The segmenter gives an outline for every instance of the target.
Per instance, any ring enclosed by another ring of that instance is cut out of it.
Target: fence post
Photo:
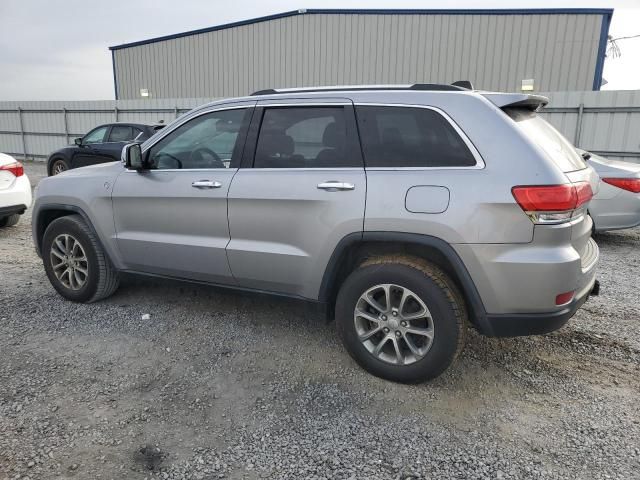
[[[65,144],[69,144],[69,133],[68,126],[67,111],[66,107],[63,107],[62,111],[63,111],[64,130],[65,136]]]
[[[581,134],[584,110],[584,104],[582,103],[581,102],[578,108],[578,112],[575,135],[574,144],[576,147],[580,147]]]
[[[118,122],[119,111],[117,106],[114,107],[114,112],[115,122]]]
[[[19,122],[21,138],[22,143],[23,155],[23,159],[27,161],[27,151],[26,146],[25,133],[23,123],[22,108],[18,107],[17,111],[18,111]]]
[[[178,117],[178,108],[176,105],[174,108],[174,119],[177,119]]]

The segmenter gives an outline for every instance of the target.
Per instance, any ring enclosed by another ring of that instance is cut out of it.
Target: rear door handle
[[[223,184],[217,181],[205,180],[198,180],[200,181],[196,181],[192,182],[192,187],[201,189],[205,189],[220,188]]]
[[[327,181],[317,185],[317,188],[330,191],[349,190],[354,190],[356,186],[352,183],[333,181]]]

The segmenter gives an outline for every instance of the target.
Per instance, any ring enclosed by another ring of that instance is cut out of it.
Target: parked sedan
[[[601,231],[630,228],[640,225],[640,164],[628,162],[610,160],[583,150],[578,149],[590,166],[597,172],[601,179],[599,191],[594,197],[589,207],[589,212],[594,222],[594,231]]]
[[[115,123],[97,126],[83,137],[75,139],[75,145],[68,146],[54,152],[50,155],[47,164],[47,171],[50,176],[59,174],[67,170],[79,167],[120,160],[120,155],[124,145],[133,141],[145,141],[165,125],[151,125],[127,123]]]
[[[30,181],[24,171],[22,164],[11,156],[0,152],[0,228],[5,227],[12,226],[18,223],[20,217],[31,204],[32,198]]]

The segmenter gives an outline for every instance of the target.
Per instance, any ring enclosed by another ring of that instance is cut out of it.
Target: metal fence
[[[73,139],[82,136],[97,125],[119,121],[148,124],[153,124],[161,122],[169,123],[179,116],[197,106],[213,99],[177,99],[101,101],[67,102],[50,101],[44,102],[0,102],[0,152],[9,153],[17,158],[41,160],[46,159],[51,152],[73,143]]]
[[[53,151],[71,143],[97,125],[117,121],[123,121],[153,124],[161,121],[168,123],[187,111],[212,99],[200,98],[196,99],[156,99],[76,102],[0,102],[0,152],[9,153],[18,158],[37,159],[43,160]],[[551,100],[550,105],[541,114],[577,146],[610,158],[640,162],[640,91],[546,92]]]
[[[544,94],[551,99],[549,106],[543,110],[543,116],[577,146],[612,159],[630,161],[640,163],[640,90],[623,91],[554,92]]]

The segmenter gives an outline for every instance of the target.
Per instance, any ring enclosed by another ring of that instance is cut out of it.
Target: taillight
[[[602,178],[602,181],[606,183],[622,189],[628,191],[635,193],[640,193],[640,178]]]
[[[593,197],[593,192],[591,186],[588,182],[577,182],[573,184],[576,190],[577,197],[577,201],[576,208],[578,208],[584,205],[590,201]]]
[[[535,224],[555,224],[570,221],[573,217],[584,213],[580,207],[587,203],[594,196],[589,182],[577,182],[572,184],[528,186],[517,186],[512,188],[512,193],[516,201]]]
[[[24,174],[24,170],[23,165],[19,162],[15,162],[10,164],[0,166],[0,170],[3,171],[8,171],[10,172],[17,177],[19,177],[23,175]]]

